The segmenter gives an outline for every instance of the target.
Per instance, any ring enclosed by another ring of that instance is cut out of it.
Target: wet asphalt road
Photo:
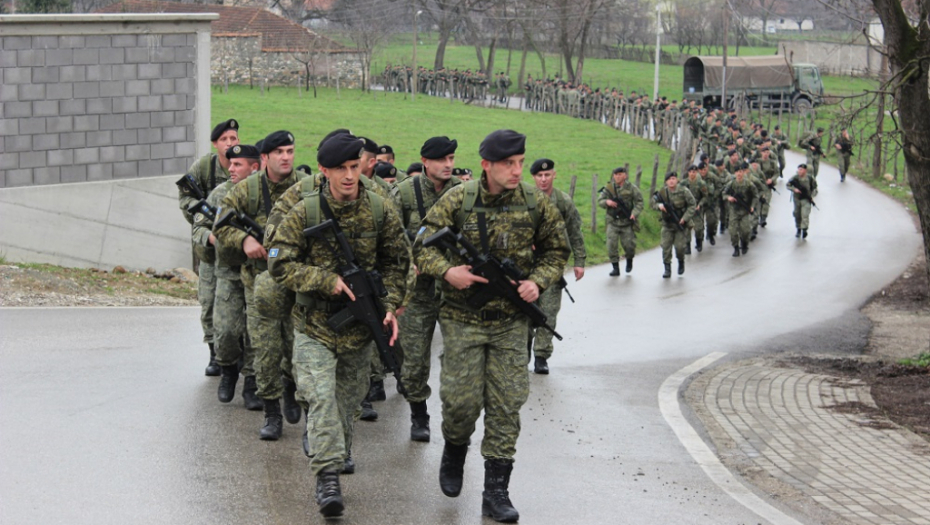
[[[715,350],[737,355],[776,350],[853,351],[861,344],[869,326],[855,311],[871,294],[901,273],[920,247],[920,237],[902,207],[854,180],[841,185],[833,168],[821,167],[821,193],[807,242],[795,240],[790,201],[782,179],[767,226],[745,257],[733,258],[727,237],[688,258],[686,275],[663,280],[659,250],[638,254],[633,274],[609,279],[606,267],[589,268],[585,279],[569,286],[578,303],[564,303],[558,329],[567,337],[556,348],[550,376],[531,375],[531,398],[522,411],[523,426],[510,493],[523,523],[752,524],[765,522],[712,483],[686,452],[658,410],[657,390],[670,373]],[[287,425],[281,442],[258,441],[261,412],[245,412],[239,398],[227,406],[216,401],[217,379],[202,376],[207,348],[201,344],[197,308],[64,309],[0,309],[0,524],[319,523],[297,425]],[[347,509],[343,523],[479,523],[483,471],[477,446],[471,447],[462,496],[449,500],[438,490],[437,475],[442,445],[437,380],[429,403],[433,433],[431,444],[409,442],[409,410],[388,380],[389,400],[375,405],[382,417],[375,423],[358,423],[357,474],[342,477]]]

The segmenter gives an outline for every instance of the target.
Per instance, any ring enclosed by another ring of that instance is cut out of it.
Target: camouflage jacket
[[[816,197],[818,189],[816,179],[812,177],[808,174],[803,178],[796,174],[788,181],[789,188],[797,203],[800,199],[797,194],[793,192],[793,188],[789,186],[799,185],[807,190],[807,191],[811,197]]]
[[[691,192],[696,202],[695,204],[696,208],[702,209],[706,208],[711,198],[710,192],[708,187],[704,180],[699,175],[692,181],[689,176],[685,178],[679,183],[681,187],[686,188]]]
[[[664,187],[656,192],[665,202],[673,207],[679,219],[687,223],[691,220],[695,212],[696,203],[693,194],[686,188],[679,185],[675,191],[670,191],[668,187]],[[670,213],[665,213],[660,211],[663,227],[674,227]],[[652,195],[651,206],[654,210],[659,210],[659,204],[656,195]]]
[[[224,252],[225,259],[218,259],[214,246],[209,243],[209,237],[212,232],[214,221],[201,213],[195,213],[194,218],[194,224],[192,236],[197,254],[202,261],[209,260],[204,257],[211,257],[216,266],[215,275],[219,278],[236,281],[240,280],[240,266],[246,261],[244,253],[240,253],[235,260],[229,260],[230,251]],[[232,181],[228,180],[212,191],[207,199],[208,204],[216,208],[218,214],[223,214],[222,210],[219,206],[222,200],[235,185]]]
[[[392,192],[392,198],[395,205],[400,214],[401,221],[407,231],[416,234],[424,217],[420,216],[414,188],[414,179],[419,179],[423,202],[423,207],[427,212],[438,200],[452,189],[462,183],[458,177],[451,177],[437,194],[434,182],[423,173],[414,177],[409,178],[395,188]],[[410,196],[405,198],[404,194]]]
[[[555,204],[565,224],[565,231],[572,253],[574,260],[572,266],[584,268],[586,261],[586,252],[582,230],[582,220],[580,214],[571,198],[567,193],[556,188],[552,188],[552,193],[549,197],[551,201]]]
[[[321,192],[344,233],[360,266],[369,271],[376,270],[381,274],[387,294],[381,301],[387,312],[395,312],[405,292],[405,282],[410,261],[409,250],[397,212],[392,206],[385,204],[383,222],[377,236],[361,237],[360,234],[376,231],[371,203],[372,193],[362,190],[361,198],[348,202],[336,202],[325,185],[319,190],[303,197],[320,199]],[[306,206],[292,206],[275,230],[269,253],[269,273],[282,285],[295,292],[305,294],[318,303],[339,306],[345,299],[331,295],[337,284],[342,257],[336,257],[326,243],[306,240],[302,231],[308,227]],[[371,339],[369,331],[361,324],[351,325],[338,334],[328,327],[326,321],[335,312],[299,304],[295,308],[295,328],[337,352],[357,350],[365,346]],[[338,336],[341,343],[335,344]]]
[[[217,187],[230,178],[228,171],[221,165],[218,157],[214,154],[208,154],[195,161],[186,173],[191,175],[197,183],[204,195],[208,196]],[[179,189],[179,207],[188,223],[193,224],[193,216],[186,210],[198,200],[183,190]],[[211,162],[213,165],[213,176],[212,181],[215,183],[211,185]]]
[[[556,283],[562,275],[568,259],[569,249],[564,233],[564,222],[555,205],[538,190],[533,189],[536,193],[537,225],[533,225],[530,211],[502,210],[486,214],[490,254],[500,258],[509,258],[535,283],[543,290]],[[466,302],[472,291],[456,289],[442,278],[450,268],[465,264],[465,259],[453,254],[446,254],[436,247],[424,248],[421,241],[444,227],[456,227],[456,219],[465,197],[465,185],[460,185],[447,193],[428,212],[414,246],[414,256],[420,272],[441,281],[443,300],[439,316],[464,322],[482,323],[480,314],[467,308]],[[482,175],[479,184],[479,196],[485,208],[519,207],[527,205],[522,186],[493,196],[488,193],[486,176]],[[468,240],[480,249],[481,244],[477,220],[478,214],[473,211],[466,218],[461,231]],[[500,312],[503,318],[511,318],[517,314],[518,308],[503,299],[496,298],[487,303],[483,310]]]
[[[605,201],[612,200],[616,202],[618,198],[621,199],[626,207],[631,210],[633,216],[638,218],[644,208],[644,201],[641,190],[627,180],[622,186],[618,186],[612,179],[603,189],[599,194],[597,205],[605,209],[609,209]],[[638,224],[630,221],[629,217],[613,217],[609,212],[606,219],[608,223],[620,227],[635,226]]]
[[[735,178],[727,183],[723,192],[723,199],[730,205],[729,209],[730,213],[734,213],[741,216],[747,214],[748,210],[736,203],[730,203],[728,197],[733,196],[754,210],[758,208],[760,195],[758,187],[751,179],[748,174],[741,183]]]

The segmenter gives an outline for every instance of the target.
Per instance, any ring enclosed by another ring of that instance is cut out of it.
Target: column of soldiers
[[[429,415],[426,408],[433,333],[438,321],[444,342],[440,385],[444,447],[440,469],[440,491],[453,498],[462,491],[464,464],[476,418],[484,411],[486,429],[481,448],[485,469],[482,513],[504,523],[520,518],[508,495],[519,425],[519,411],[529,395],[527,347],[535,352],[534,372],[546,375],[553,345],[530,320],[524,307],[538,302],[553,329],[565,283],[559,283],[571,249],[576,280],[584,275],[585,254],[578,211],[567,195],[553,187],[554,161],[542,158],[532,165],[535,185],[522,182],[526,136],[508,129],[489,134],[479,147],[482,170],[479,178],[467,181],[453,175],[457,141],[444,137],[431,137],[421,147],[419,172],[399,182],[391,150],[340,128],[324,137],[317,147],[317,171],[295,168],[296,138],[286,130],[273,132],[255,145],[238,143],[239,122],[227,119],[210,134],[216,152],[196,161],[188,174],[208,197],[201,202],[182,189],[179,204],[192,225],[192,237],[200,265],[205,342],[211,343],[207,375],[221,375],[217,394],[221,403],[231,402],[241,374],[244,405],[251,410],[265,410],[258,438],[271,441],[281,438],[284,419],[295,425],[305,415],[303,445],[316,481],[315,499],[323,517],[341,516],[345,508],[339,477],[356,471],[352,453],[354,426],[375,383],[373,338],[383,328],[385,345],[396,355],[411,411],[411,440],[430,441]],[[468,300],[492,285],[482,273],[472,273],[468,257],[426,241],[449,226],[489,258],[514,262],[525,278],[503,281],[512,291],[478,304]],[[378,296],[375,324],[333,324],[334,313],[343,312],[349,303]],[[383,292],[363,295],[348,266],[379,277]]]
[[[381,82],[385,90],[409,93],[415,88],[417,93],[425,95],[454,98],[466,100],[486,100],[490,90],[494,90],[494,97],[503,102],[506,98],[506,91],[511,83],[510,79],[502,72],[491,81],[483,71],[474,72],[470,69],[463,70],[440,68],[438,70],[428,69],[421,65],[417,71],[417,86],[413,87],[413,69],[409,66],[387,64],[381,75]]]

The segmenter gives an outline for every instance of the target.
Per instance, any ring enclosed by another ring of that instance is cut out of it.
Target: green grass
[[[316,168],[315,153],[317,142],[332,129],[346,127],[355,133],[392,146],[396,152],[398,165],[404,167],[418,159],[419,148],[428,137],[445,134],[459,141],[455,165],[480,171],[480,160],[477,151],[481,140],[494,129],[511,128],[527,134],[527,162],[525,180],[531,181],[527,166],[538,157],[550,157],[558,163],[556,186],[568,192],[571,176],[578,175],[575,200],[584,221],[589,263],[593,264],[606,261],[603,211],[598,210],[598,233],[590,232],[591,202],[593,174],[598,174],[598,188],[606,183],[613,168],[629,162],[634,173],[637,165],[642,164],[644,172],[642,184],[644,193],[649,190],[654,154],[660,154],[660,166],[663,170],[671,153],[649,141],[634,138],[599,123],[555,115],[482,108],[421,95],[415,102],[401,94],[378,92],[366,93],[356,90],[342,90],[339,96],[334,89],[320,89],[316,99],[306,93],[299,97],[295,88],[271,88],[263,96],[245,86],[230,86],[228,95],[215,89],[212,98],[213,120],[235,117],[241,122],[240,137],[243,142],[253,143],[273,131],[287,128],[297,139],[296,164],[308,164]],[[640,245],[646,248],[657,245],[659,228],[652,210],[643,217],[643,230],[640,234]]]
[[[907,366],[914,366],[924,368],[930,367],[930,353],[924,352],[913,358],[906,358],[899,361],[899,365],[900,364]]]

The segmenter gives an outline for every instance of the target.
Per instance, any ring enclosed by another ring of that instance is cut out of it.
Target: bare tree
[[[419,0],[419,6],[427,18],[433,22],[437,29],[439,38],[433,67],[437,70],[443,67],[446,48],[454,30],[462,23],[463,17],[468,11],[473,0]]]
[[[368,0],[363,3],[350,0],[342,0],[334,4],[328,18],[338,26],[353,43],[362,63],[361,80],[361,90],[369,90],[369,77],[372,59],[375,50],[386,41],[389,36],[389,24],[384,24],[383,15],[393,2],[389,0]]]
[[[294,60],[300,63],[304,66],[305,74],[305,88],[308,92],[312,84],[314,98],[317,98],[317,87],[315,69],[315,65],[325,52],[324,38],[308,38],[299,45],[290,45],[289,48],[294,49],[299,49],[299,51],[293,51],[290,53]]]
[[[545,20],[541,20],[540,27],[551,26],[555,28],[555,39],[557,43],[559,53],[564,64],[567,77],[572,83],[580,83],[583,76],[583,71],[586,48],[588,44],[590,33],[595,17],[599,16],[608,4],[608,0],[535,0],[544,10]]]

